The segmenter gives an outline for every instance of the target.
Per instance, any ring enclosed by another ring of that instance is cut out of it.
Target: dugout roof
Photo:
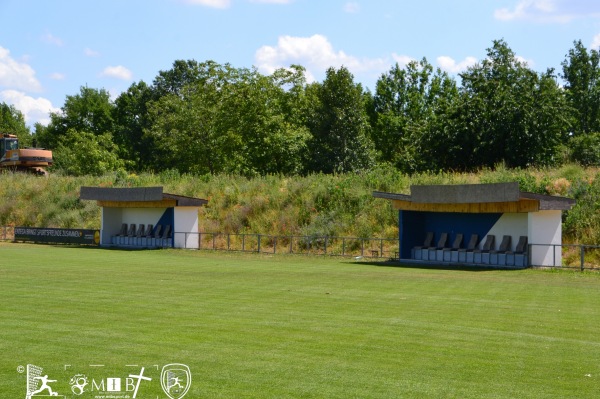
[[[80,188],[80,199],[87,200],[97,200],[99,206],[108,207],[198,207],[209,203],[206,199],[197,198],[165,193],[163,191],[163,187],[114,188],[98,187],[84,187]]]
[[[401,210],[440,212],[487,213],[499,213],[512,212],[517,213],[534,212],[545,210],[569,210],[574,206],[576,201],[570,198],[530,193],[520,191],[517,181],[509,183],[474,184],[454,185],[411,185],[411,195],[373,191],[373,197],[391,200],[395,208]]]

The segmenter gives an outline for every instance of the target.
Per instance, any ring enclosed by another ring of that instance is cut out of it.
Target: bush
[[[564,220],[563,232],[574,242],[582,244],[598,245],[600,241],[600,174],[597,175],[588,181],[580,181],[572,191],[577,202],[574,208],[566,213]]]
[[[53,154],[55,162],[52,170],[59,170],[68,175],[75,176],[83,176],[87,175],[100,176],[112,171],[124,171],[125,167],[125,163],[118,155],[118,147],[112,142],[112,135],[108,133],[97,136],[92,133],[71,130],[59,140],[59,144]]]
[[[128,174],[122,171],[109,173],[101,176],[66,176],[51,173],[47,179],[23,174],[0,173],[0,225],[13,225],[63,228],[67,227],[100,228],[100,210],[95,201],[79,201],[80,186],[124,187],[163,186],[165,192],[208,199],[208,205],[200,209],[200,232],[249,233],[284,236],[291,235],[397,238],[398,213],[389,201],[372,198],[373,190],[401,193],[409,193],[410,184],[456,184],[518,181],[522,190],[566,196],[577,199],[577,204],[573,210],[564,213],[564,242],[600,243],[600,175],[597,169],[568,166],[561,169],[535,170],[513,170],[501,167],[496,170],[484,170],[476,174],[440,173],[427,173],[410,176],[398,173],[384,167],[378,171],[333,175],[316,174],[302,177],[265,176],[251,179],[232,175],[210,175],[196,176],[169,171],[158,174]]]
[[[572,161],[584,166],[600,166],[600,133],[590,133],[588,134],[584,134],[580,136],[572,138],[570,144]]]

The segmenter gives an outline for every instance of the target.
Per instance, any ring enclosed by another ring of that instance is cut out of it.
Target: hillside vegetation
[[[208,206],[201,209],[200,232],[253,233],[277,235],[316,235],[397,238],[397,213],[388,201],[371,197],[374,190],[408,194],[413,184],[454,184],[503,182],[518,181],[522,191],[571,197],[577,200],[576,208],[565,213],[563,229],[564,241],[569,243],[600,244],[600,168],[583,168],[571,165],[556,169],[540,170],[536,169],[514,170],[499,166],[494,170],[482,170],[477,173],[429,173],[410,175],[402,174],[393,168],[379,167],[368,172],[332,175],[316,174],[303,177],[268,176],[252,178],[224,175],[195,176],[169,171],[159,174],[133,174],[117,173],[96,177],[76,177],[53,174],[46,179],[22,174],[0,173],[0,226],[27,226],[69,228],[100,228],[100,210],[95,201],[83,201],[79,199],[80,186],[126,187],[163,186],[165,192],[208,199]]]

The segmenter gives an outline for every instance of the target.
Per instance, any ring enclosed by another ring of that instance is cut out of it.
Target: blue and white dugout
[[[415,185],[410,187],[411,195],[373,191],[373,197],[391,200],[395,209],[399,210],[399,260],[437,262],[469,263],[497,266],[519,267],[534,266],[560,266],[562,259],[562,212],[575,206],[575,199],[537,194],[520,191],[518,182],[505,183],[454,185]],[[434,233],[428,251],[423,251],[424,241]],[[475,248],[466,249],[468,242],[477,236]],[[458,242],[459,249],[451,247]]]
[[[168,247],[193,249],[199,247],[198,230],[198,212],[200,207],[207,204],[208,200],[165,193],[162,187],[117,188],[95,187],[81,187],[80,194],[80,199],[87,200],[95,200],[102,209],[100,239],[100,246],[116,246],[150,248],[157,247]]]

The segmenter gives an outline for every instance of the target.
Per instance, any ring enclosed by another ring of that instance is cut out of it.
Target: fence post
[[[328,238],[326,235],[324,238],[324,254],[327,255],[327,242]]]
[[[383,239],[380,239],[380,256],[383,257]]]
[[[259,234],[257,234],[258,239],[257,246],[257,252],[260,253],[261,251],[261,235]]]
[[[230,233],[227,233],[227,249],[229,252],[230,248]]]
[[[273,247],[273,254],[276,254],[277,238],[277,236],[274,236]]]
[[[361,257],[364,256],[364,238],[361,238]]]
[[[580,245],[580,267],[581,271],[584,271],[584,262],[585,250],[584,245]]]

